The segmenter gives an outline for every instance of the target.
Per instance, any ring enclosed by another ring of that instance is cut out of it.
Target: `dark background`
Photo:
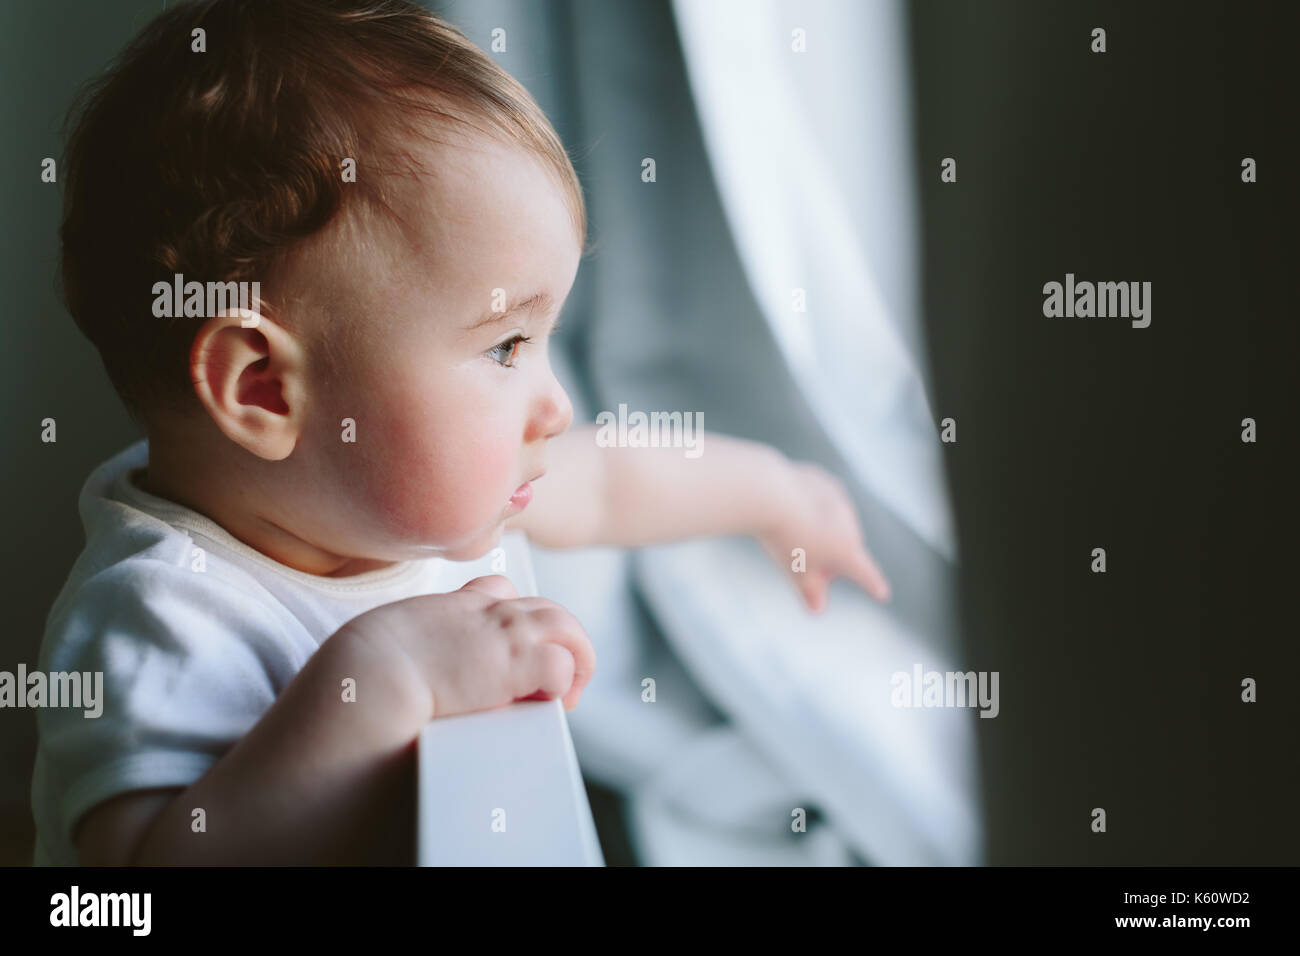
[[[914,4],[912,30],[923,197],[927,334],[936,385],[935,415],[958,421],[958,443],[945,446],[962,547],[961,597],[972,668],[1001,671],[1001,715],[979,725],[991,863],[1275,864],[1300,862],[1295,575],[1296,265],[1296,4],[1243,3],[1016,3]],[[1117,318],[1045,318],[1041,286],[1069,273],[1083,281],[1152,281],[1152,325],[1140,330]],[[1249,155],[1258,163],[1258,183],[1241,183],[1241,160]],[[939,162],[958,159],[958,182],[940,183]],[[1091,29],[1107,29],[1107,53],[1090,53]],[[1258,681],[1258,703],[1240,702],[1242,678]],[[1244,417],[1257,420],[1257,443],[1239,441]],[[1094,806],[1107,810],[1107,833],[1089,829]],[[1094,547],[1106,548],[1107,573],[1090,572]]]

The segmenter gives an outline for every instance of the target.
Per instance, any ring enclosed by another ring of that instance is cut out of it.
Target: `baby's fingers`
[[[885,603],[890,600],[891,589],[879,566],[864,548],[856,548],[851,557],[849,566],[844,571],[845,576],[854,581],[878,601]]]
[[[532,647],[524,679],[528,686],[536,686],[536,690],[528,696],[515,698],[519,700],[548,700],[568,694],[574,682],[575,665],[573,656],[563,647],[555,643],[543,642]]]
[[[463,592],[473,591],[483,593],[499,600],[507,600],[517,598],[517,591],[508,577],[498,574],[477,577],[464,584],[459,590]]]
[[[546,689],[551,697],[562,696],[565,708],[570,711],[576,706],[582,691],[592,678],[596,665],[596,655],[590,639],[576,618],[565,609],[545,601],[546,606],[530,611],[534,620],[544,630],[534,649],[533,663],[537,668],[538,687]],[[527,599],[520,599],[516,604],[526,606]]]
[[[823,573],[815,570],[795,574],[800,592],[808,608],[815,613],[819,613],[826,607],[829,580]]]

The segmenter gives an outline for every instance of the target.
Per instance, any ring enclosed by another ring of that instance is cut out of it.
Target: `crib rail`
[[[418,745],[418,864],[422,866],[604,866],[589,804],[562,704],[557,700],[520,702],[495,710],[433,720],[421,732]]]

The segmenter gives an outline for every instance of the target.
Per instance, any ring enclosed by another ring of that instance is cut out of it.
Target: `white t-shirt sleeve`
[[[86,716],[86,708],[44,708],[38,712],[46,805],[38,808],[65,847],[71,844],[77,822],[85,811],[122,792],[152,787],[185,787],[193,783],[257,722],[303,663],[303,650],[285,638],[282,621],[251,586],[149,557],[119,563],[91,577],[51,615],[42,648],[41,667],[46,673],[63,672],[103,673],[99,717]]]

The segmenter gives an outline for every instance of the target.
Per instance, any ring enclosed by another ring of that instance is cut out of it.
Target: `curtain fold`
[[[883,295],[870,245],[898,280],[911,277],[914,209],[903,66],[901,13],[895,3],[815,3],[673,0],[684,56],[715,180],[750,286],[800,387],[830,438],[861,480],[929,544],[951,561],[956,555],[953,522],[944,484],[937,430],[919,366],[904,341],[902,329],[915,329],[914,301],[906,286],[894,284],[892,304]],[[850,183],[831,157],[865,155],[878,175],[856,175]]]

